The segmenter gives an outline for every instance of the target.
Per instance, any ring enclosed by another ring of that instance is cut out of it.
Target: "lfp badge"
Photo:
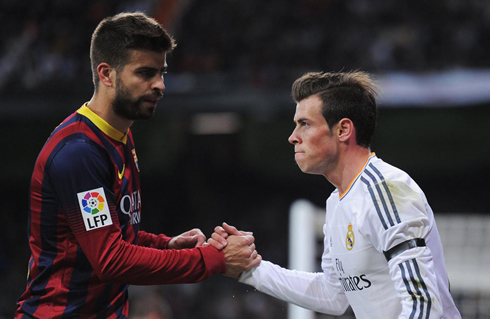
[[[112,221],[103,187],[95,189],[78,193],[77,193],[79,204],[84,222],[86,230],[88,231],[107,226],[112,225]]]
[[[355,242],[355,238],[354,233],[352,229],[353,229],[353,227],[351,223],[349,223],[348,228],[348,230],[346,238],[346,247],[348,251],[352,250]]]

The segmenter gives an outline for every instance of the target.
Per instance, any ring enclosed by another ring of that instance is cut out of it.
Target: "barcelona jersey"
[[[128,318],[128,285],[172,284],[198,282],[226,270],[223,254],[210,246],[179,250],[166,249],[171,238],[163,234],[157,235],[144,232],[140,228],[142,206],[138,162],[131,132],[121,133],[96,114],[85,104],[55,129],[41,151],[37,159],[31,181],[28,230],[28,237],[31,254],[28,266],[27,288],[17,303],[16,318],[78,318]]]

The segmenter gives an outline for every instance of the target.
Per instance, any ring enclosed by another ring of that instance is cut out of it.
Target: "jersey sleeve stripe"
[[[369,166],[378,176],[380,179],[389,199],[394,214],[397,222],[400,223],[401,221],[395,204],[391,193],[383,175],[382,174],[371,162],[369,165]]]
[[[412,299],[415,300],[414,298],[418,298],[420,302],[420,307],[419,318],[430,318],[430,310],[432,305],[430,293],[429,292],[422,276],[421,276],[419,267],[416,259],[411,259],[413,260],[408,260],[404,262],[406,268],[407,268],[410,280],[415,290],[417,297],[412,295]],[[404,282],[406,273],[403,272],[402,264],[399,265],[402,270],[402,274],[404,277]],[[425,302],[427,305],[426,312],[424,317],[424,308]],[[422,288],[423,294],[420,288]],[[417,275],[415,277],[414,273]]]
[[[390,226],[394,226],[394,223],[390,213],[389,209],[386,203],[386,200],[382,191],[376,178],[369,170],[365,170],[366,175],[367,175],[371,178],[373,182],[380,199],[386,216],[389,222]]]
[[[412,285],[413,285],[417,296],[420,301],[420,309],[419,318],[422,318],[422,316],[424,309],[424,299],[421,292],[419,288],[419,284],[417,280],[415,278],[411,265],[410,261],[406,261],[405,263],[409,274]]]
[[[374,193],[370,184],[368,180],[363,177],[361,177],[361,181],[365,184],[366,184],[371,197],[376,210],[379,218],[385,230],[389,228],[388,227],[383,217]]]
[[[410,284],[407,279],[406,272],[406,271],[402,263],[398,265],[400,266],[399,267],[402,275],[402,279],[405,284],[405,286],[409,295],[411,296],[413,302],[412,307],[412,311],[410,315],[409,319],[413,319],[417,310],[417,299],[411,289]]]
[[[427,307],[426,318],[430,318],[430,312],[432,304],[430,294],[424,281],[422,276],[421,275],[419,267],[417,262],[416,259],[413,259],[412,262],[419,281],[425,294],[427,298]]]

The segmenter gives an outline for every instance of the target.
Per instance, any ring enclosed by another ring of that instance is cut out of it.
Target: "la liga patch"
[[[78,193],[77,195],[82,216],[85,226],[86,230],[88,231],[111,225],[113,224],[112,221],[105,194],[104,189],[101,187],[99,188]]]

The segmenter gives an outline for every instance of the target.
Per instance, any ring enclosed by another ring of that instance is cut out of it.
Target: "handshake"
[[[260,264],[262,258],[255,249],[254,238],[252,232],[239,231],[233,226],[231,226],[224,222],[221,226],[216,226],[214,230],[215,231],[205,245],[209,245],[219,250],[223,250],[225,258],[226,266],[225,276],[236,278],[240,277],[241,273],[256,267]]]
[[[168,249],[179,249],[203,246],[211,246],[223,252],[225,257],[226,267],[225,276],[239,278],[242,272],[257,267],[260,263],[262,258],[255,249],[254,238],[251,232],[237,230],[234,226],[233,227],[224,222],[222,226],[216,226],[212,235],[206,243],[206,238],[200,229],[194,229],[172,238],[168,244]]]

